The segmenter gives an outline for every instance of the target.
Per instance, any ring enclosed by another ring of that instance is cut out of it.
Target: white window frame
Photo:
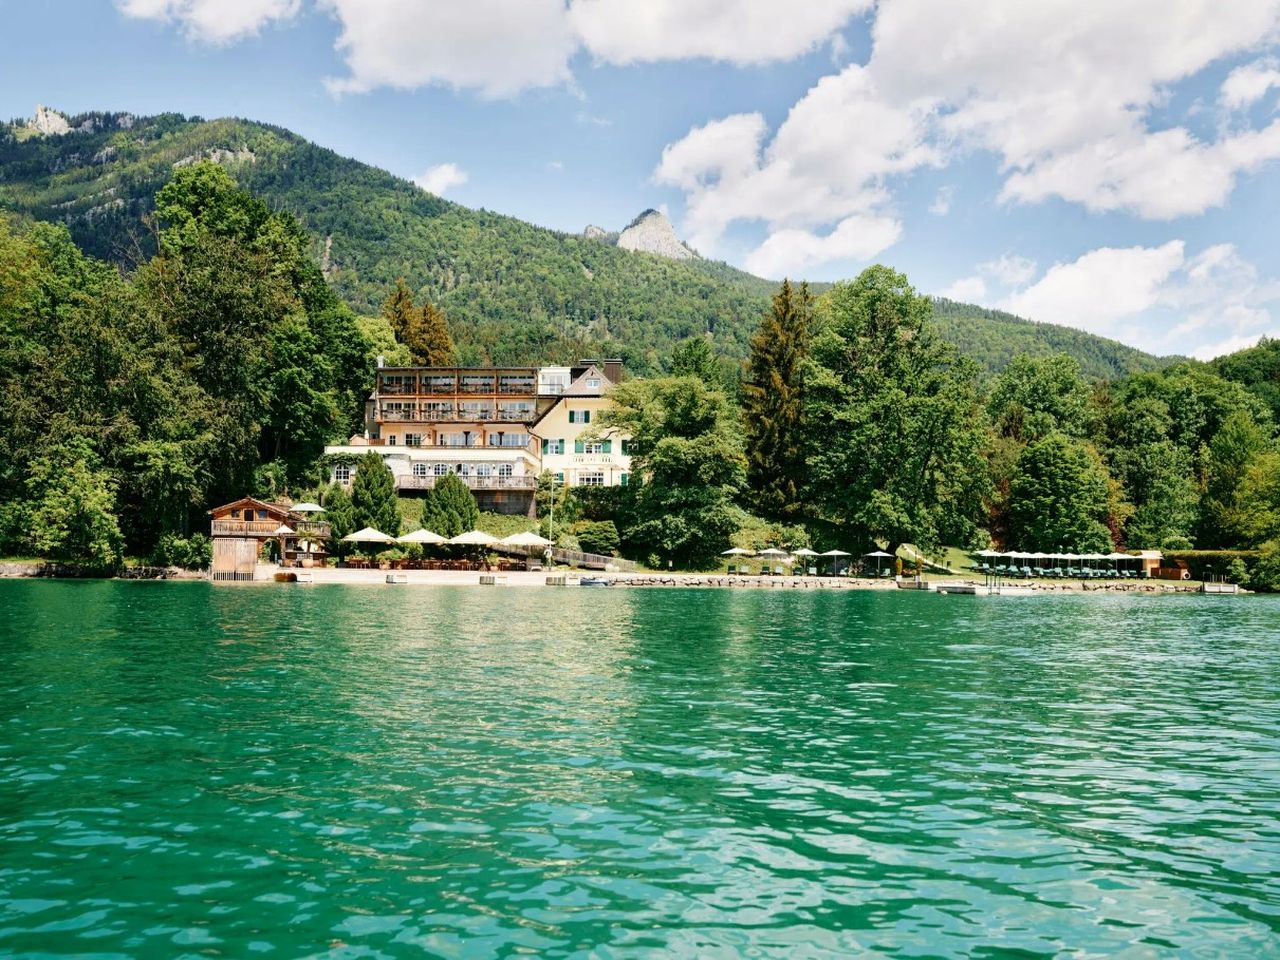
[[[587,487],[602,487],[606,485],[605,475],[603,471],[598,471],[589,473],[579,473],[577,480],[577,485]]]
[[[435,463],[433,466],[433,475],[438,478],[440,477],[447,476],[451,471],[447,463]]]
[[[348,464],[336,464],[334,468],[334,481],[338,483],[350,483],[352,475],[352,467]]]
[[[412,464],[412,476],[416,478],[426,478],[429,474],[429,465],[424,462],[416,462]]]

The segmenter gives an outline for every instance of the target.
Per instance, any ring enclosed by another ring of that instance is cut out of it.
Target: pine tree
[[[423,510],[423,525],[442,536],[450,538],[475,529],[479,519],[479,511],[473,494],[463,481],[452,473],[439,480],[429,494]]]
[[[400,533],[400,518],[393,474],[376,451],[369,451],[359,460],[352,484],[351,498],[356,528],[371,527],[393,537]]]
[[[383,317],[387,319],[398,342],[407,345],[420,318],[413,302],[413,296],[402,276],[397,281],[395,290],[384,300],[381,311]]]
[[[743,386],[745,423],[747,436],[748,482],[756,497],[755,504],[765,516],[793,515],[799,508],[799,497],[805,474],[802,426],[803,417],[804,365],[807,354],[812,316],[812,300],[805,283],[796,292],[785,279],[751,342],[747,376]]]
[[[427,366],[452,366],[456,361],[455,345],[450,333],[447,320],[444,313],[429,302],[423,305],[418,321],[413,330],[410,340],[405,341],[412,353],[415,363]]]

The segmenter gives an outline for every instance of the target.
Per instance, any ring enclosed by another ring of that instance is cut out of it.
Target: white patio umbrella
[[[447,539],[427,529],[423,528],[401,536],[397,538],[399,543],[404,544],[415,544],[424,545],[429,544],[433,545],[447,543]]]
[[[304,514],[308,513],[323,512],[325,508],[318,504],[311,502],[301,502],[293,505],[290,509],[292,512]]]
[[[734,546],[725,551],[721,552],[720,556],[746,556],[753,555],[753,551],[748,550]]]
[[[881,568],[880,559],[883,558],[892,558],[893,555],[883,551],[877,550],[862,555],[864,558],[871,557],[876,558],[876,569],[878,574]]]
[[[837,549],[833,549],[822,553],[821,556],[832,557],[848,557],[852,555],[851,553]]]
[[[396,542],[394,538],[371,527],[367,527],[350,534],[342,538],[343,542],[360,543],[392,543]]]
[[[273,536],[292,536],[295,532],[293,529],[282,523],[273,533]]]
[[[818,553],[808,548],[801,548],[794,551],[794,556],[801,557],[799,556],[809,557],[818,556]]]
[[[505,546],[522,547],[549,547],[554,542],[531,531],[524,531],[504,538],[499,542]]]
[[[757,552],[757,555],[761,557],[784,557],[788,555],[786,551],[776,548],[767,548]]]
[[[472,530],[459,535],[447,541],[450,545],[489,546],[499,543],[498,538],[479,530]]]

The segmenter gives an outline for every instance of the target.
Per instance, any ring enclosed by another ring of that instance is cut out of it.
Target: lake
[[[182,583],[4,581],[0,599],[0,955],[157,956],[732,957],[1158,955],[1261,957],[1280,953],[1280,599],[1078,595],[980,599],[894,592],[234,586]]]

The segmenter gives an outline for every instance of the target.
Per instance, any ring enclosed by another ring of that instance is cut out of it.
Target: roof
[[[266,502],[253,497],[244,497],[238,500],[219,506],[207,511],[209,515],[236,508],[242,508],[246,506],[251,506],[256,509],[264,509],[282,518],[288,516],[291,511],[290,507],[280,504]]]
[[[561,397],[591,397],[602,396],[607,389],[613,386],[613,382],[606,377],[598,365],[592,364],[585,369],[569,386],[561,395]],[[586,384],[587,379],[600,379],[600,387],[591,387]]]

